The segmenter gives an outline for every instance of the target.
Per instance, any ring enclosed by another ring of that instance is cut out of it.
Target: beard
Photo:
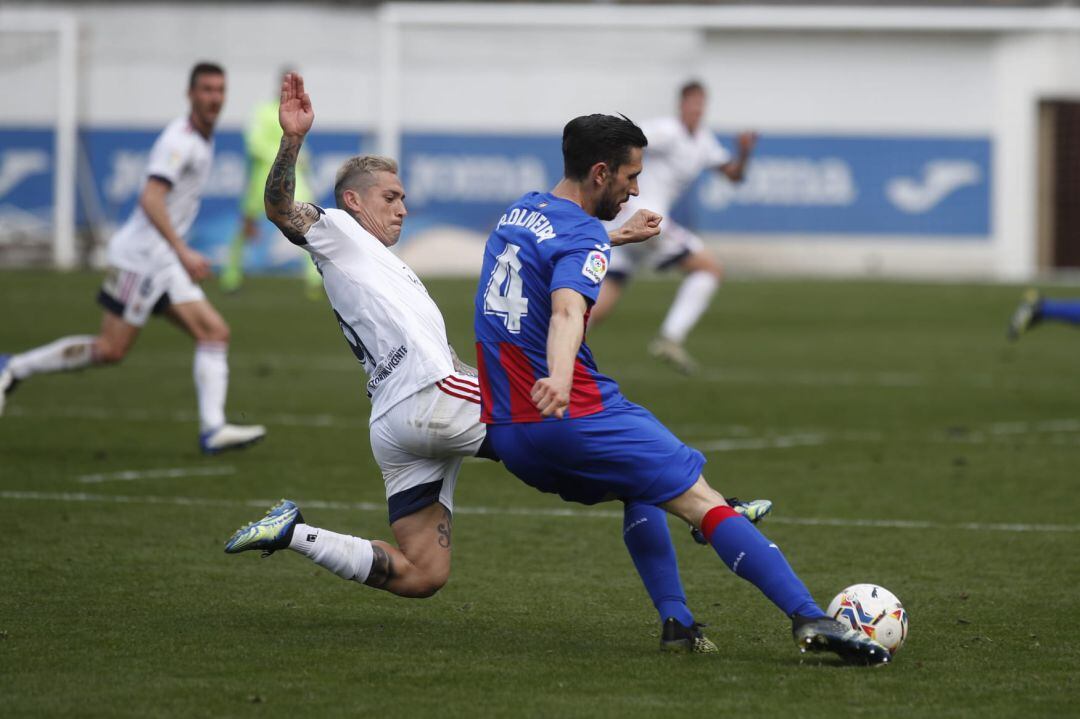
[[[604,195],[598,203],[595,210],[595,216],[602,221],[611,221],[617,217],[625,200],[621,199],[615,195]]]

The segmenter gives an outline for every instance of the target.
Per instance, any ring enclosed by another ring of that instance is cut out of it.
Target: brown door
[[[1048,101],[1040,104],[1040,137],[1039,144],[1040,186],[1039,191],[1040,241],[1039,255],[1041,267],[1060,268],[1080,268],[1080,101]]]

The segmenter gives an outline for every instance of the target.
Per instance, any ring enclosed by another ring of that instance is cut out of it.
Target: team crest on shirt
[[[595,283],[599,284],[604,278],[608,269],[608,259],[602,252],[594,250],[589,253],[582,269],[582,274],[593,281]]]

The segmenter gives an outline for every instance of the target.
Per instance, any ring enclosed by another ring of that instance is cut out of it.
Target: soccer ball
[[[897,597],[885,588],[871,584],[858,584],[846,588],[831,601],[827,610],[828,615],[853,628],[862,632],[882,645],[894,656],[903,645],[908,635],[908,617],[905,609]]]

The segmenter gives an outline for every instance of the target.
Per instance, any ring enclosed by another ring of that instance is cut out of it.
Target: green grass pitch
[[[910,611],[912,635],[892,666],[871,670],[843,666],[829,657],[800,657],[781,613],[672,522],[690,604],[722,651],[716,656],[666,656],[657,651],[659,624],[622,544],[618,505],[578,508],[524,486],[495,463],[468,462],[458,484],[452,581],[431,600],[405,600],[343,581],[292,554],[226,556],[221,547],[231,532],[283,495],[299,501],[310,523],[375,538],[388,538],[381,480],[369,451],[363,376],[324,303],[306,300],[298,280],[261,278],[233,297],[208,291],[232,326],[230,418],[269,425],[269,438],[249,451],[207,459],[197,453],[190,341],[161,320],[152,322],[122,367],[31,379],[12,396],[0,429],[0,714],[11,717],[432,716],[1057,717],[1075,714],[1080,692],[1080,649],[1071,627],[1080,610],[1080,332],[1063,326],[1040,328],[1012,347],[1003,341],[1005,322],[1020,293],[1016,287],[796,281],[733,282],[725,286],[688,346],[707,368],[692,380],[655,365],[644,350],[674,291],[673,280],[635,285],[612,321],[591,333],[600,366],[685,440],[707,450],[706,476],[722,493],[772,498],[777,507],[763,529],[783,550],[821,603],[852,582],[877,582],[897,593]],[[18,350],[97,327],[96,274],[0,273],[0,351]],[[431,281],[428,286],[446,315],[451,342],[471,356],[472,281]]]

